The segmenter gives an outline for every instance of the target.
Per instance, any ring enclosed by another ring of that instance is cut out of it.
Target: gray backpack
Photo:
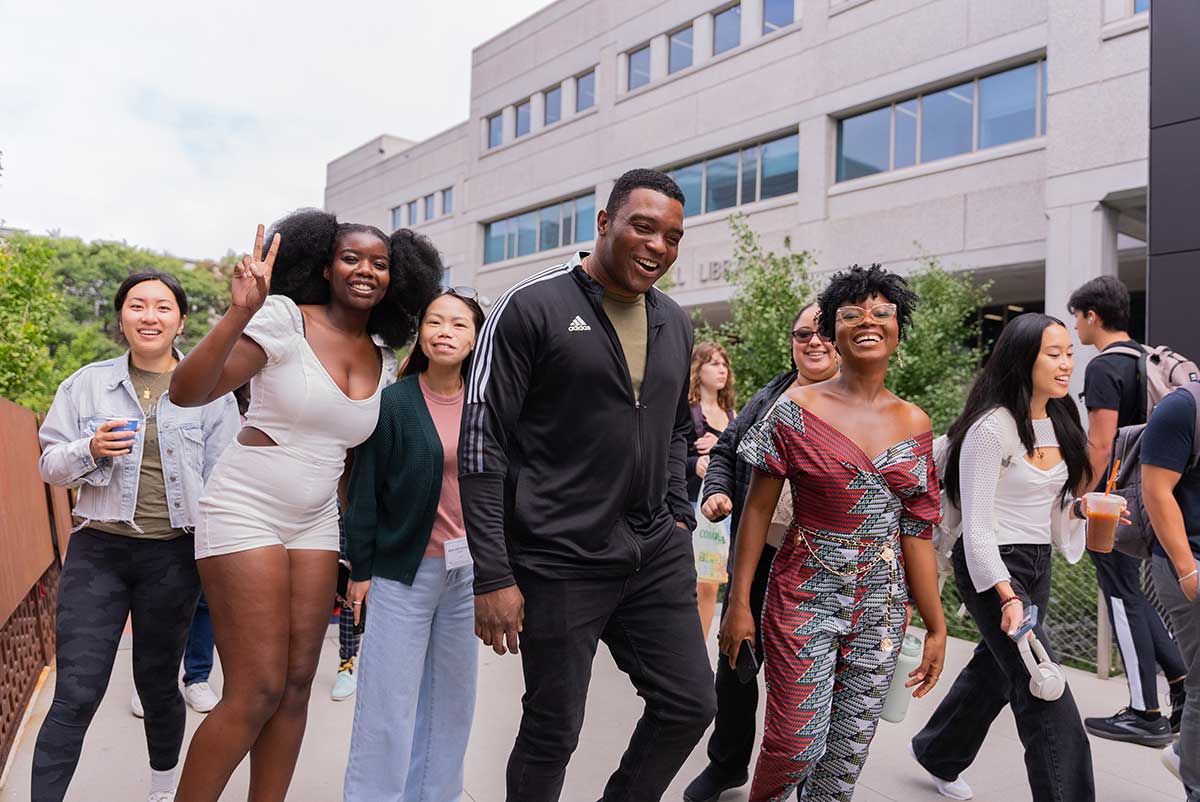
[[[1143,503],[1140,464],[1140,440],[1146,424],[1120,427],[1114,443],[1112,460],[1120,459],[1120,467],[1114,487],[1114,491],[1126,499],[1131,524],[1119,524],[1114,548],[1122,553],[1143,560],[1150,559],[1156,537]],[[1182,386],[1192,395],[1197,407],[1197,418],[1193,438],[1192,455],[1186,470],[1193,470],[1200,462],[1200,381],[1192,381]],[[1114,463],[1110,460],[1109,471]]]
[[[1148,420],[1154,408],[1161,399],[1174,390],[1200,378],[1200,370],[1195,362],[1165,346],[1152,347],[1147,345],[1141,345],[1137,348],[1121,345],[1105,349],[1097,358],[1112,354],[1132,356],[1138,360],[1137,373],[1140,390],[1139,420]]]

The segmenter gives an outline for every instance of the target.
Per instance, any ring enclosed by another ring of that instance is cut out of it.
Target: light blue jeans
[[[473,573],[470,566],[446,572],[444,559],[424,558],[412,586],[379,577],[373,578],[367,599],[368,617],[359,659],[355,711],[344,790],[344,802],[460,802],[463,790],[463,765],[475,706],[478,652],[474,631]]]

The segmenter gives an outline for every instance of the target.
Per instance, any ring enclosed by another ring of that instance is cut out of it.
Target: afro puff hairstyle
[[[877,295],[896,305],[899,338],[903,341],[919,298],[901,275],[885,270],[880,264],[873,264],[868,267],[854,265],[834,274],[828,285],[817,299],[819,310],[818,324],[821,335],[832,341],[835,337],[835,326],[838,308]]]
[[[439,287],[444,268],[438,251],[428,239],[407,229],[401,229],[389,236],[374,226],[350,223],[339,223],[333,214],[317,209],[308,208],[295,211],[272,224],[264,239],[264,256],[275,233],[281,237],[269,293],[287,296],[298,304],[327,304],[330,298],[330,287],[323,271],[331,264],[340,238],[352,233],[370,233],[389,246],[390,281],[384,299],[371,311],[367,326],[368,334],[380,336],[390,348],[401,348],[410,342],[419,324],[418,314],[431,300]]]

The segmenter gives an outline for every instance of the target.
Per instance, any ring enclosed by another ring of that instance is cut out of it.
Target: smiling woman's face
[[[882,318],[886,309],[880,305],[891,305],[889,299],[875,292],[868,297],[844,304],[838,309],[835,327],[835,339],[842,359],[866,362],[886,361],[897,348],[899,340],[899,323],[893,304],[890,316],[881,320],[871,314],[878,312]],[[842,316],[865,310],[866,314],[854,323],[847,323]]]
[[[820,382],[833,377],[839,369],[838,358],[832,343],[822,339],[818,333],[817,320],[820,308],[813,303],[803,311],[794,323],[791,334],[791,343],[793,359],[796,365],[801,382],[805,384]]]
[[[120,328],[135,355],[148,358],[158,357],[170,351],[175,337],[182,332],[186,317],[182,315],[174,294],[166,284],[157,280],[147,280],[134,285],[129,291],[123,303],[120,314]]]
[[[1060,398],[1066,396],[1069,392],[1070,379],[1074,369],[1073,344],[1069,333],[1063,325],[1050,324],[1043,331],[1041,347],[1032,369],[1032,386],[1034,394],[1039,394],[1049,398]]]
[[[332,262],[325,272],[330,285],[331,298],[342,305],[353,309],[370,310],[384,299],[390,282],[390,256],[388,243],[372,233],[363,231],[351,231],[340,236],[336,245]]]

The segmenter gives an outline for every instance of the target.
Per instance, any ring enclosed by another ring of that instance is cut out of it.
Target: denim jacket
[[[137,437],[130,455],[93,459],[89,442],[100,425],[111,418],[138,420],[140,436],[145,419],[129,374],[129,352],[119,357],[86,365],[61,383],[39,432],[42,451],[38,466],[44,481],[60,487],[81,487],[74,510],[79,529],[93,521],[120,521],[132,525],[139,485],[143,438]],[[198,501],[205,483],[223,449],[232,440],[240,426],[236,403],[231,393],[201,407],[184,408],[173,405],[164,391],[157,405],[157,427],[171,526],[190,529],[195,524]]]

